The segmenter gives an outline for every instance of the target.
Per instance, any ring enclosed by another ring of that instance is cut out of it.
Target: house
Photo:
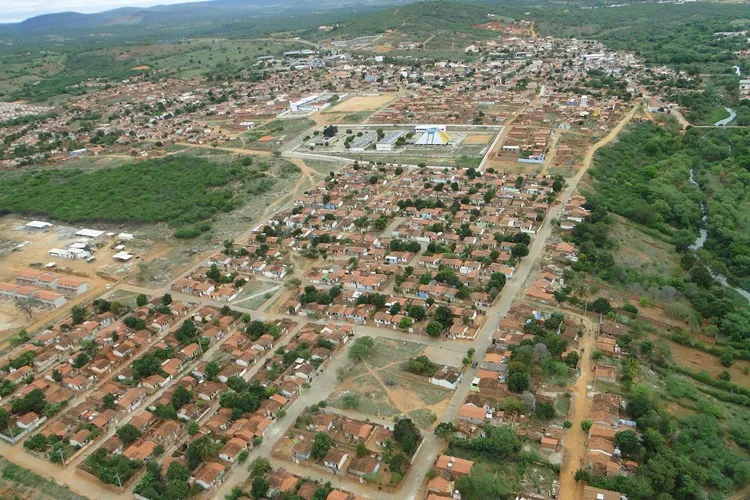
[[[331,447],[323,460],[324,465],[335,473],[344,471],[344,468],[349,456],[347,453],[340,449]]]
[[[343,426],[343,431],[346,439],[362,442],[366,441],[370,435],[373,429],[373,425],[353,420],[347,419]]]
[[[552,438],[544,437],[541,440],[541,446],[544,451],[553,452],[558,452],[558,440]]]
[[[36,428],[43,420],[43,418],[33,412],[28,412],[21,417],[17,420],[16,425],[20,428],[26,430],[32,430]]]
[[[427,489],[428,493],[434,493],[441,496],[452,496],[454,489],[454,483],[438,475],[432,479],[428,482]]]
[[[225,467],[217,462],[204,462],[197,469],[193,477],[195,483],[205,490],[212,488],[217,482],[221,480],[225,472]]]
[[[611,383],[615,383],[617,378],[617,372],[616,368],[602,365],[597,365],[595,369],[595,379],[598,381],[602,381]]]
[[[612,491],[593,487],[588,485],[584,485],[583,500],[621,500],[621,493]]]
[[[233,464],[237,457],[243,449],[247,449],[247,443],[239,438],[231,438],[223,447],[220,451],[219,458],[226,461]]]
[[[373,457],[367,456],[354,458],[350,464],[348,470],[348,472],[362,478],[369,475],[375,474],[379,471],[381,463]]]
[[[313,444],[311,439],[305,439],[303,435],[299,437],[300,440],[294,445],[293,450],[293,456],[296,463],[299,460],[309,460],[311,453]]]
[[[469,460],[459,458],[446,455],[440,455],[436,463],[436,467],[439,471],[447,473],[452,477],[463,476],[467,476],[469,475],[474,464],[474,462]]]
[[[132,460],[137,460],[145,463],[151,460],[158,445],[154,441],[147,439],[139,443],[136,443],[127,448],[123,453],[124,456]]]
[[[91,431],[87,429],[82,429],[77,432],[70,438],[69,443],[76,448],[81,448],[89,443],[90,438],[91,434]]]
[[[460,382],[461,380],[461,373],[455,370],[450,369],[446,366],[443,366],[443,368],[435,372],[429,379],[429,383],[451,390],[455,390]]]
[[[491,412],[488,417],[488,412],[482,407],[478,407],[472,404],[463,404],[459,410],[458,415],[458,419],[465,420],[478,425],[482,424],[489,418],[491,418]]]

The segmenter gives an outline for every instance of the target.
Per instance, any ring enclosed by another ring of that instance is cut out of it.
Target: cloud
[[[52,2],[45,0],[2,0],[2,8],[0,8],[0,23],[19,22],[38,15],[71,11],[83,13],[95,13],[121,7],[148,7],[152,6],[187,2],[192,0],[63,0]]]

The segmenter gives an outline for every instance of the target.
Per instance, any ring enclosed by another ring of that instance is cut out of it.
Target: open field
[[[492,140],[493,136],[488,134],[473,134],[469,135],[464,139],[463,144],[478,145],[485,145]]]
[[[360,412],[380,418],[387,418],[402,414],[409,415],[420,427],[427,428],[446,410],[452,392],[428,383],[423,379],[404,371],[404,363],[410,359],[425,353],[425,347],[419,344],[382,338],[377,338],[371,353],[364,363],[352,363],[344,373],[344,378],[332,393],[328,400],[329,404],[338,408],[346,408],[342,398],[346,394],[353,393],[359,396],[359,403],[356,409]],[[448,354],[435,359],[448,362],[453,366],[460,365],[459,353],[452,351],[443,351]]]
[[[325,111],[323,114],[330,112],[343,112],[348,113],[366,111],[373,111],[392,102],[397,96],[395,93],[383,93],[383,94],[371,96],[356,96],[346,99]]]

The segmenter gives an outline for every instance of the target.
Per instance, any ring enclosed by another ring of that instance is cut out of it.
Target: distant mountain
[[[278,16],[287,13],[292,17],[311,12],[335,11],[349,7],[365,7],[370,10],[404,2],[406,0],[371,0],[364,3],[356,0],[210,0],[201,2],[160,5],[147,8],[125,7],[92,14],[84,14],[73,12],[65,12],[36,16],[19,23],[0,24],[0,35],[9,34],[48,34],[60,31],[66,32],[75,29],[85,29],[102,26],[111,26],[121,24],[131,24],[150,25],[159,24],[167,26],[189,23],[204,23],[224,20],[232,21],[249,16]]]

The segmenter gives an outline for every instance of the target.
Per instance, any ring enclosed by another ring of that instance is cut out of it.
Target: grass
[[[679,267],[679,256],[672,245],[659,238],[654,237],[642,231],[634,224],[621,216],[613,215],[615,222],[611,227],[611,236],[617,240],[618,246],[614,254],[616,263],[630,269],[635,269],[641,272],[662,275],[672,275]]]
[[[355,112],[347,114],[342,118],[342,122],[348,124],[359,123],[363,122],[369,118],[374,112],[370,110],[366,110],[364,111]]]
[[[706,121],[706,124],[713,124],[726,118],[730,116],[724,107],[717,107],[712,109],[710,114]]]
[[[315,160],[305,159],[304,162],[306,165],[324,176],[328,176],[329,172],[337,170],[341,168],[343,164],[342,163],[332,162],[320,160]]]
[[[267,122],[248,132],[243,133],[242,137],[246,142],[246,148],[253,149],[269,150],[273,148],[273,141],[269,142],[261,142],[257,140],[264,136],[272,136],[277,140],[283,138],[283,142],[289,142],[316,124],[312,120],[305,118],[303,119],[279,119]]]
[[[2,480],[13,484],[12,490],[18,495],[18,498],[37,498],[61,500],[84,500],[84,497],[80,496],[33,472],[16,465],[3,459],[0,459],[0,467],[2,467]],[[26,488],[30,489],[27,493]],[[37,494],[31,494],[32,491]]]
[[[428,409],[422,409],[409,412],[408,416],[413,420],[416,425],[422,428],[429,428],[434,422],[436,418],[435,413]]]
[[[422,345],[410,342],[398,341],[381,337],[374,340],[374,345],[370,355],[367,359],[367,364],[373,369],[379,369],[394,363],[400,363],[405,361],[420,354],[423,349]]]

